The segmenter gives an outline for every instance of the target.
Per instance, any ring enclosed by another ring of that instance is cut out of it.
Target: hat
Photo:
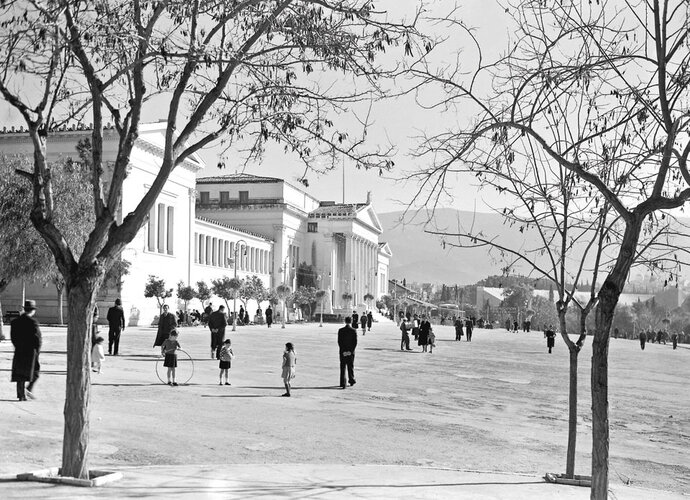
[[[122,303],[120,298],[116,298],[118,299],[115,299],[115,305],[121,305]]]
[[[26,300],[24,304],[24,310],[27,311],[31,311],[36,309],[36,302],[33,300]]]

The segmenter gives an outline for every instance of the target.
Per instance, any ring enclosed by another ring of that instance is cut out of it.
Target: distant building
[[[343,309],[346,305],[341,295],[346,292],[352,293],[356,307],[374,307],[363,303],[367,294],[377,298],[386,293],[391,255],[389,246],[378,240],[383,230],[368,195],[365,203],[341,204],[320,201],[281,179],[241,174],[196,178],[205,166],[200,157],[192,156],[173,171],[152,209],[148,221],[122,253],[121,258],[131,262],[128,274],[112,287],[102,286],[97,298],[101,310],[105,312],[117,297],[121,297],[130,324],[149,325],[159,312],[156,300],[143,298],[145,284],[150,274],[165,279],[167,287],[175,289],[178,282],[195,286],[198,281],[204,281],[210,286],[211,280],[236,274],[240,278],[256,275],[269,289],[284,283],[294,288],[300,263],[304,262],[316,269],[318,286],[327,291],[330,303],[324,310]],[[130,160],[130,167],[123,185],[123,197],[117,220],[134,209],[154,180],[162,159],[165,123],[142,124]],[[24,295],[38,301],[40,322],[55,322],[59,317],[57,295],[54,287],[42,283],[26,284],[14,281],[3,294],[3,309],[18,310]],[[51,132],[48,141],[49,161],[76,155],[75,146],[79,140],[90,136],[90,131],[82,127]],[[7,155],[32,155],[32,145],[26,131],[0,132],[0,152]],[[114,165],[118,136],[112,127],[104,129],[104,189],[107,193],[109,166]],[[173,298],[167,301],[173,309],[183,306]],[[224,301],[212,297],[214,308]],[[67,303],[63,307],[63,316],[67,322]],[[258,306],[252,302],[248,310],[253,311]]]

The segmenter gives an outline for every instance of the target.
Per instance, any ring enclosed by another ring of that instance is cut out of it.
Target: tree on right
[[[605,275],[596,297],[591,379],[592,407],[592,499],[607,499],[609,465],[608,340],[615,309],[631,267],[641,252],[649,249],[641,241],[658,227],[668,211],[682,207],[690,197],[690,174],[687,163],[690,152],[688,17],[690,13],[686,3],[652,0],[645,2],[524,1],[512,2],[506,6],[511,37],[503,54],[489,61],[473,30],[451,17],[441,18],[455,34],[462,32],[475,55],[464,54],[460,59],[473,67],[434,64],[434,51],[410,71],[413,77],[421,79],[423,96],[443,96],[427,106],[458,116],[452,128],[428,131],[420,140],[414,156],[426,166],[408,175],[419,184],[412,205],[441,206],[451,198],[454,184],[470,178],[481,188],[484,177],[529,168],[534,159],[547,161],[572,174],[572,183],[566,188],[582,202],[611,210],[620,221],[619,230],[611,232],[615,250],[602,270]],[[504,193],[498,185],[488,184],[493,205],[499,204]],[[534,197],[560,196],[535,190]],[[659,259],[674,262],[672,253]]]

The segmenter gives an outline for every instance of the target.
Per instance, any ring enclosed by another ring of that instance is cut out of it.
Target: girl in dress
[[[161,354],[165,356],[164,362],[164,366],[168,368],[167,375],[168,385],[176,386],[178,385],[175,380],[175,370],[177,366],[177,356],[176,351],[182,347],[177,340],[178,334],[176,330],[171,330],[168,338],[163,343],[161,347]]]
[[[231,347],[231,339],[226,339],[220,351],[219,360],[220,358],[219,369],[220,367],[219,381],[219,385],[223,385],[222,379],[224,374],[225,378],[225,385],[231,385],[228,380],[229,376],[229,370],[231,367],[231,362],[234,357],[233,351]]]
[[[98,336],[95,340],[95,343],[92,348],[92,368],[94,372],[101,373],[102,362],[105,360],[104,349],[103,344],[104,340],[103,337]]]
[[[296,355],[294,351],[294,347],[292,343],[288,342],[285,347],[285,350],[283,354],[282,369],[282,376],[286,390],[286,392],[281,396],[286,397],[291,397],[290,388],[291,390],[291,384],[290,382],[295,376]]]

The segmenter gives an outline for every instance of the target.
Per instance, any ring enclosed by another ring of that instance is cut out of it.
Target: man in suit
[[[32,392],[35,383],[39,376],[40,367],[39,356],[42,343],[42,337],[39,325],[34,316],[37,304],[32,300],[25,301],[23,314],[11,322],[11,341],[15,348],[12,366],[11,380],[17,384],[17,397],[19,401],[26,401],[28,397],[34,399]],[[25,382],[29,382],[28,387]]]
[[[220,351],[225,339],[225,329],[228,323],[225,314],[225,306],[221,305],[217,310],[211,314],[208,321],[208,325],[211,331],[211,357],[213,358],[220,359]]]
[[[107,314],[107,318],[109,326],[108,343],[108,354],[117,356],[119,349],[119,342],[121,333],[125,328],[124,311],[123,311],[121,299],[117,298],[114,306],[110,307]]]
[[[345,369],[347,369],[349,384],[351,386],[355,385],[356,381],[354,375],[354,366],[355,350],[357,343],[357,332],[351,325],[352,321],[352,317],[345,317],[345,326],[338,330],[338,338],[340,365],[340,387],[345,390]]]
[[[160,316],[158,325],[157,336],[153,346],[158,347],[162,346],[163,342],[168,339],[169,333],[177,327],[177,319],[175,315],[169,312],[169,305],[163,305],[163,311]]]

